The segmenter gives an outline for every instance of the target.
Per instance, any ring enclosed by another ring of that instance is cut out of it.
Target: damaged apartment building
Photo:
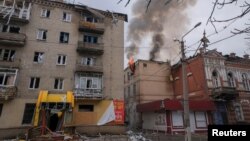
[[[45,110],[46,125],[53,130],[57,130],[62,122],[66,126],[72,127],[89,125],[94,126],[107,124],[112,125],[122,124],[123,118],[122,110],[118,112],[114,112],[117,103],[122,109],[123,100],[123,68],[124,24],[127,20],[127,15],[94,9],[84,5],[78,5],[67,3],[62,0],[0,0],[0,124],[0,133],[5,129],[22,128],[41,125],[41,110]],[[112,116],[107,120],[106,116]]]

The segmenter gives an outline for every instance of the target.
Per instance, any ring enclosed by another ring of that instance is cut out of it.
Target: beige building
[[[91,8],[79,5],[68,4],[61,1],[37,0],[17,0],[13,9],[13,0],[0,0],[0,100],[0,129],[9,128],[20,127],[28,125],[32,125],[34,114],[35,105],[40,90],[46,90],[50,93],[65,93],[68,91],[73,91],[75,98],[74,113],[71,124],[74,125],[80,123],[83,125],[97,125],[98,119],[98,113],[106,108],[99,104],[104,100],[120,99],[123,100],[123,91],[124,85],[123,81],[124,27],[124,21],[127,21],[127,16],[119,13],[112,13]],[[80,117],[85,117],[80,121]]]
[[[130,68],[129,67],[125,69],[124,74],[124,80],[125,84],[124,88],[125,94],[125,100],[126,112],[125,110],[126,115],[125,118],[128,123],[130,129],[141,129],[141,116],[140,114],[136,112],[136,105],[139,104],[150,102],[158,100],[171,99],[173,98],[173,91],[171,79],[171,66],[169,62],[149,61],[143,60],[139,60],[135,62],[135,71],[132,75]]]

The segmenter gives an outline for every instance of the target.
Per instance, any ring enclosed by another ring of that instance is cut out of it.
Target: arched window
[[[250,90],[249,81],[246,73],[243,73],[242,76],[242,80],[244,89],[246,90]]]
[[[213,87],[216,88],[220,86],[220,82],[218,73],[215,69],[212,73],[212,79]]]
[[[227,76],[228,78],[228,83],[229,87],[236,87],[234,77],[232,72],[228,72]]]

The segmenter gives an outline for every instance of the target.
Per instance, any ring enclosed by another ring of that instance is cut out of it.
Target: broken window
[[[71,19],[72,15],[70,13],[64,12],[63,13],[63,21],[67,22],[71,22]]]
[[[43,62],[44,54],[43,52],[35,52],[33,61],[37,63],[42,63]]]
[[[93,23],[97,23],[98,21],[98,19],[91,16],[85,16],[85,21]]]
[[[32,121],[34,114],[35,108],[35,104],[33,103],[29,103],[25,105],[25,108],[23,117],[22,124],[31,124],[32,122]]]
[[[14,86],[15,84],[16,77],[17,73],[17,70],[16,69],[6,70],[0,69],[0,86]]]
[[[3,25],[2,30],[2,32],[8,32],[9,26],[7,25]]]
[[[66,57],[67,59],[66,55],[58,55],[57,64],[58,65],[66,65]]]
[[[0,61],[14,61],[15,55],[15,50],[4,49],[0,49]]]
[[[49,18],[50,16],[50,10],[46,9],[42,9],[41,13],[41,17]]]
[[[60,42],[61,43],[68,43],[69,39],[69,33],[64,32],[60,32],[60,40],[59,38]]]
[[[10,26],[9,31],[11,33],[19,33],[20,31],[20,27],[16,26]]]
[[[81,112],[93,112],[94,110],[94,105],[79,105],[78,107],[78,111]]]
[[[0,25],[1,32],[5,32],[14,33],[19,33],[20,31],[20,27],[15,25]]]
[[[39,29],[37,35],[37,39],[40,40],[46,40],[47,38],[47,30],[41,29]]]
[[[57,90],[63,90],[63,81],[65,81],[61,78],[56,78],[54,84],[54,89]]]
[[[38,89],[39,88],[40,78],[38,77],[31,77],[30,79],[30,83],[29,88],[32,89]]]
[[[98,43],[98,37],[94,36],[86,35],[84,35],[84,42],[89,43],[96,43],[94,44]]]

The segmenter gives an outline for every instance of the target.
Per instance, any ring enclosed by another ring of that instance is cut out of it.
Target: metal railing
[[[84,89],[80,88],[75,88],[74,90],[74,94],[75,98],[79,99],[83,98],[81,99],[89,99],[87,98],[94,99],[101,99],[103,98],[102,89],[86,89],[88,88]]]
[[[1,86],[0,84],[0,99],[6,99],[4,100],[13,99],[16,95],[17,91],[17,87],[15,86]]]

